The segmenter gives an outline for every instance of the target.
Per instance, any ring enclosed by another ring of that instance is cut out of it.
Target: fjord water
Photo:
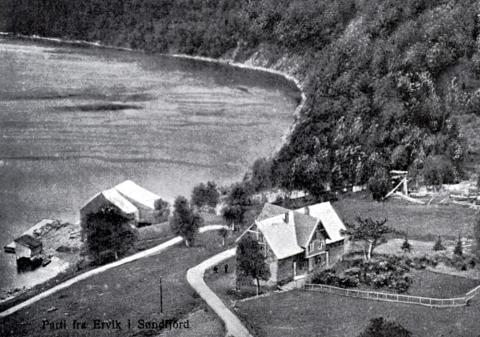
[[[268,155],[280,146],[282,138],[293,121],[293,114],[300,95],[293,84],[276,75],[211,63],[134,52],[70,46],[4,39],[0,39],[0,243],[2,247],[42,218],[54,218],[71,221],[77,220],[79,209],[91,196],[126,179],[131,179],[169,201],[178,195],[189,196],[193,185],[212,179],[221,185],[240,179],[255,158]],[[16,272],[14,260],[1,251],[0,256],[0,288],[15,286]]]

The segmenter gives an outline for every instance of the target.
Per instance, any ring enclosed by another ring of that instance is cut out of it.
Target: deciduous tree
[[[108,261],[110,256],[116,259],[133,247],[138,237],[138,232],[132,224],[132,220],[123,215],[116,207],[104,207],[97,212],[88,214],[82,228],[83,234],[86,239],[86,248],[89,255],[93,258],[96,263],[102,263]]]
[[[357,224],[346,223],[347,230],[342,233],[349,235],[353,238],[351,239],[360,240],[365,240],[368,244],[366,252],[366,259],[370,260],[373,251],[377,245],[378,241],[386,234],[395,232],[397,231],[391,228],[386,225],[387,219],[376,220],[369,218],[365,218],[357,217]]]
[[[220,194],[219,193],[217,187],[215,183],[210,180],[207,184],[201,183],[193,188],[192,192],[191,201],[192,205],[199,209],[205,206],[212,208],[216,207],[218,203]]]
[[[253,202],[251,198],[251,192],[246,184],[238,183],[233,185],[228,193],[227,197],[225,201],[226,204],[222,211],[223,216],[225,220],[228,224],[244,224],[246,219],[245,214],[252,206]]]
[[[182,236],[184,239],[186,246],[189,247],[193,244],[197,233],[199,228],[203,223],[203,218],[191,208],[186,197],[180,196],[175,199],[174,206],[174,210],[173,215],[170,220],[170,226],[173,233]]]
[[[163,200],[164,199],[158,199],[154,201],[155,214],[155,218],[156,222],[158,222],[167,221],[170,214],[170,206],[168,202]]]
[[[265,258],[261,247],[256,240],[255,240],[248,235],[245,235],[238,243],[236,254],[236,263],[238,276],[243,277],[251,277],[256,280],[257,290],[257,297],[260,290],[260,280],[268,280],[270,273],[268,266],[265,262]]]

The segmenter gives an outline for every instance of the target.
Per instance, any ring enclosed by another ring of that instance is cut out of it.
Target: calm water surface
[[[18,283],[13,257],[3,253],[3,246],[43,217],[74,221],[78,219],[78,210],[89,197],[126,179],[131,179],[170,201],[177,195],[189,196],[193,185],[210,179],[225,185],[240,178],[255,158],[269,154],[281,144],[282,137],[293,122],[293,112],[300,96],[294,86],[278,76],[214,64],[139,53],[43,44],[0,39],[0,245],[1,289]],[[28,284],[22,274],[22,285]]]

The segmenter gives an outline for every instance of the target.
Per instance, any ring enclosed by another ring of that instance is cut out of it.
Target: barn
[[[270,272],[269,284],[280,284],[305,277],[315,271],[329,267],[338,261],[344,254],[346,237],[340,232],[346,228],[330,202],[326,202],[295,210],[291,210],[271,204],[266,203],[255,221],[242,235],[248,235],[255,239],[262,247],[266,262],[269,266]]]
[[[98,193],[89,200],[80,210],[80,218],[82,226],[85,222],[88,214],[97,212],[105,207],[113,207],[120,211],[124,216],[132,220],[132,224],[137,225],[151,224],[157,222],[157,212],[155,209],[155,203],[160,197],[138,185],[129,179],[109,189]]]
[[[155,213],[155,202],[161,198],[152,192],[147,190],[130,180],[127,180],[113,187],[118,193],[126,199],[138,209],[138,218],[137,222],[140,224],[150,224],[156,222]]]
[[[82,225],[86,220],[87,216],[90,214],[95,213],[106,207],[111,207],[115,208],[122,213],[125,217],[130,219],[136,222],[139,220],[139,212],[137,208],[131,202],[126,199],[116,190],[113,188],[101,192],[92,197],[80,210],[80,216]]]

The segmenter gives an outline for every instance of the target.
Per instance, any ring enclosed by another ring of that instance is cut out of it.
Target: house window
[[[318,255],[314,257],[314,263],[316,266],[320,266],[325,264],[325,260],[326,259],[322,258],[322,254],[320,255]]]
[[[309,253],[310,252],[314,251],[315,247],[315,246],[314,242],[310,242],[308,249]]]

